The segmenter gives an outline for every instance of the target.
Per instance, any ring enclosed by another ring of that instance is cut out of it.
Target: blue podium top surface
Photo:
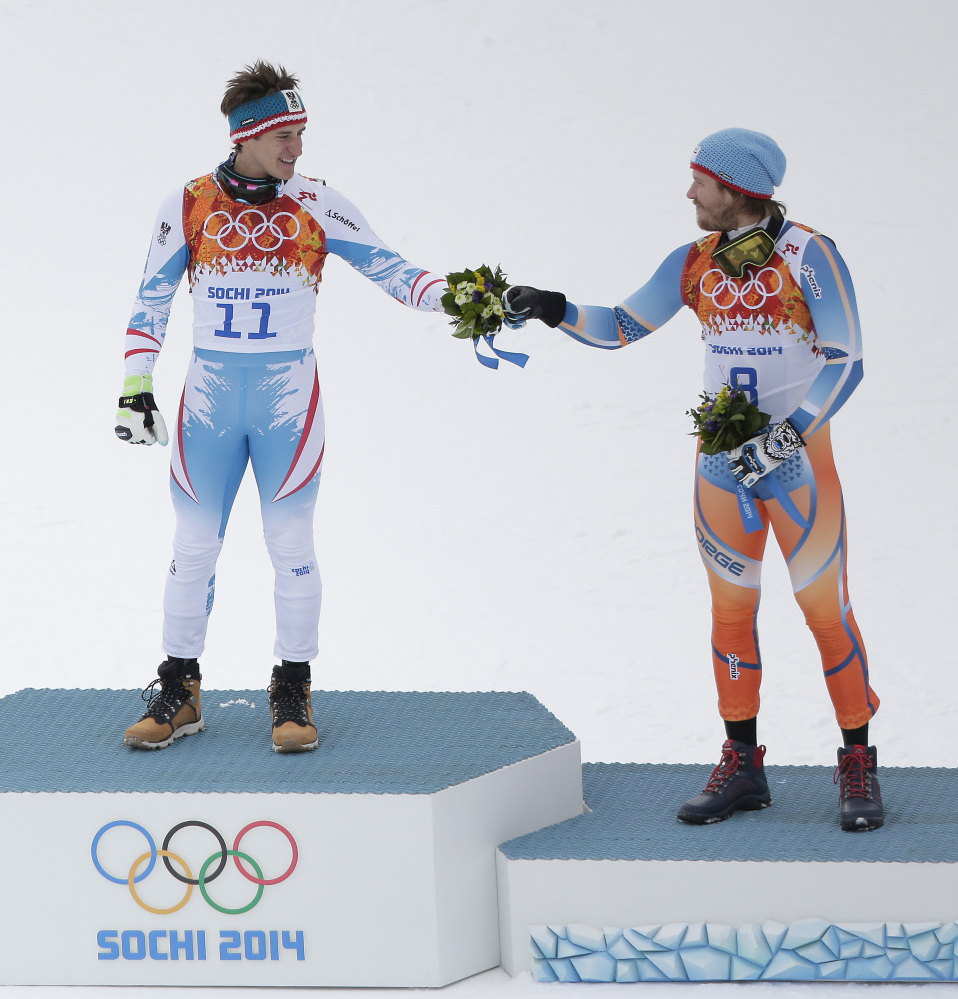
[[[879,768],[878,775],[886,813],[885,826],[868,832],[842,832],[838,823],[838,789],[833,783],[832,768],[808,766],[765,766],[772,797],[772,806],[759,811],[737,812],[723,822],[697,827],[677,821],[676,812],[683,802],[701,792],[712,769],[707,765],[583,764],[583,795],[592,812],[506,842],[499,849],[512,860],[895,862],[955,863],[958,859],[958,770],[927,768]]]
[[[139,751],[123,745],[123,733],[145,710],[139,691],[99,689],[25,689],[0,699],[0,792],[107,792],[432,794],[575,741],[575,736],[530,694],[507,692],[417,692],[313,691],[314,718],[321,738],[318,750],[284,755],[272,752],[270,715],[266,690],[203,691],[204,732],[177,740],[165,750]],[[50,737],[51,728],[70,735]]]

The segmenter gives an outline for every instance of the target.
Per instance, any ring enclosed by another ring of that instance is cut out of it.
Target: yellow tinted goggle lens
[[[743,235],[716,249],[712,254],[712,259],[731,277],[739,278],[743,276],[745,265],[752,264],[761,266],[768,262],[774,252],[775,242],[765,229],[757,229]]]

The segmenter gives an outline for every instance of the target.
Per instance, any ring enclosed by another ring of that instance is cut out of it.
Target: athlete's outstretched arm
[[[854,288],[846,265],[832,242],[825,237],[815,236],[806,247],[802,263],[802,291],[809,308],[817,337],[817,345],[825,355],[826,363],[810,387],[806,397],[788,420],[807,439],[837,412],[858,385],[863,375],[861,335]]]
[[[447,289],[445,277],[412,264],[390,248],[378,237],[360,211],[349,201],[333,189],[326,187],[321,189],[325,200],[319,220],[326,231],[328,252],[336,254],[402,304],[423,311],[443,311],[440,299]]]
[[[126,336],[125,365],[127,376],[151,374],[164,340],[171,303],[188,264],[189,257],[183,230],[182,215],[183,188],[179,188],[164,201],[157,215],[143,277],[134,305]]]
[[[562,317],[555,306],[564,297],[556,293],[542,292],[520,286],[508,292],[503,304],[507,311],[507,324],[515,328],[522,326],[526,318],[540,318],[550,326],[556,326],[581,343],[605,349],[615,349],[636,341],[657,329],[677,313],[684,304],[681,297],[681,274],[689,248],[687,244],[670,254],[647,283],[614,308],[599,306],[578,306],[566,300]],[[518,311],[510,312],[510,305]]]

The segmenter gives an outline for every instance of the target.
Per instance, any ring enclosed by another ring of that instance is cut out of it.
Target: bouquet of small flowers
[[[499,266],[493,271],[485,264],[476,269],[464,272],[454,272],[445,276],[450,290],[442,296],[441,303],[446,314],[454,318],[451,322],[456,328],[452,335],[456,338],[477,340],[480,336],[492,336],[501,329],[503,313],[502,296],[509,286]]]
[[[749,401],[745,390],[725,384],[714,397],[704,392],[700,396],[702,401],[698,407],[687,412],[692,418],[696,429],[691,433],[701,439],[701,451],[709,456],[735,449],[756,435],[761,429],[769,424],[770,416],[760,411],[757,406]]]

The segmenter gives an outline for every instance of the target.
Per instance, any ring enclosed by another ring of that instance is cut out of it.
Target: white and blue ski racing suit
[[[404,305],[423,311],[440,311],[446,279],[407,262],[381,241],[355,206],[325,183],[295,174],[272,201],[254,206],[229,198],[210,173],[179,188],[161,206],[126,339],[126,375],[150,375],[163,343],[171,303],[183,275],[187,274],[194,302],[194,348],[172,436],[171,489],[176,515],[174,554],[165,586],[163,646],[167,655],[196,659],[203,651],[215,584],[215,567],[234,499],[248,464],[252,465],[260,496],[265,541],[275,572],[276,656],[297,663],[316,657],[322,588],[314,552],[312,524],[324,450],[324,415],[312,343],[317,293],[326,254],[336,254]]]

